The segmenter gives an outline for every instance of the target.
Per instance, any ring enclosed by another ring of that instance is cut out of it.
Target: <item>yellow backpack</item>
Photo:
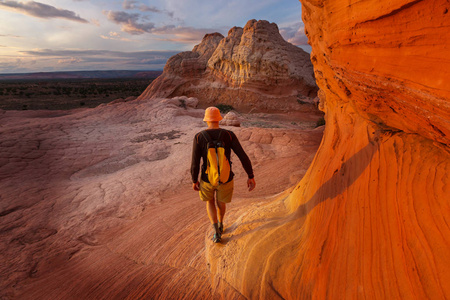
[[[206,172],[209,181],[211,185],[216,186],[227,182],[229,178],[231,169],[230,164],[225,154],[224,142],[221,139],[221,135],[223,131],[222,129],[219,134],[218,140],[213,140],[207,131],[202,131],[203,135],[208,142],[207,145],[207,168]]]

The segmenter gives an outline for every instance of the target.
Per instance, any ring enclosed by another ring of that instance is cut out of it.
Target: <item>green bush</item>
[[[234,110],[233,106],[225,104],[218,104],[214,106],[217,107],[220,111],[221,113],[225,114],[233,110]]]

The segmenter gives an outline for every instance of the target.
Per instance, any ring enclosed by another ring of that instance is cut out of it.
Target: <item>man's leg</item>
[[[226,203],[220,202],[222,201],[217,200],[216,202],[217,204],[218,218],[218,222],[223,223],[223,219],[226,211]]]
[[[230,202],[231,202],[233,191],[234,185],[234,181],[233,181],[226,183],[219,186],[216,199],[218,214],[218,222],[219,232],[223,234],[223,222],[224,216],[226,212],[226,204]]]
[[[206,208],[208,216],[212,225],[213,225],[215,232],[213,236],[213,241],[217,243],[221,241],[221,237],[218,225],[216,205],[215,202],[215,188],[213,187],[208,183],[206,183],[202,181],[200,181],[200,189],[199,194],[202,201],[206,202]]]
[[[210,220],[213,225],[218,222],[218,220],[217,213],[215,205],[215,200],[213,199],[209,201],[206,201],[206,205],[208,216]]]
[[[223,220],[226,210],[226,204],[222,202],[217,200],[216,203],[217,203],[218,217],[218,230],[221,235],[223,232]]]
[[[215,232],[213,236],[213,240],[216,244],[217,243],[221,241],[221,232],[219,229],[219,225],[217,215],[217,211],[215,205],[215,200],[213,199],[214,200],[207,201],[207,210],[209,218],[214,228]]]

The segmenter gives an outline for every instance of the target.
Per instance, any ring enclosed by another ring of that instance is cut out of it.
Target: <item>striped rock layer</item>
[[[280,196],[277,200],[254,211],[245,213],[239,220],[241,227],[233,232],[224,248],[210,247],[208,252],[212,273],[219,274],[246,297],[256,299],[450,299],[450,200],[449,172],[450,168],[450,62],[449,58],[450,34],[449,1],[396,0],[385,3],[374,1],[303,0],[303,18],[313,51],[311,56],[320,90],[321,108],[326,114],[326,127],[321,145],[307,173],[291,192]]]

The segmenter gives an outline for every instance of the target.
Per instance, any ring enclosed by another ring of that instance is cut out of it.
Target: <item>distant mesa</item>
[[[200,106],[222,103],[231,105],[244,111],[274,109],[281,110],[298,109],[302,99],[316,97],[318,89],[315,82],[313,67],[308,53],[284,40],[280,34],[277,24],[262,20],[249,20],[244,28],[234,26],[225,37],[219,33],[207,34],[199,45],[195,46],[192,51],[181,52],[173,56],[167,61],[163,74],[150,84],[138,100],[184,96],[198,98]]]

